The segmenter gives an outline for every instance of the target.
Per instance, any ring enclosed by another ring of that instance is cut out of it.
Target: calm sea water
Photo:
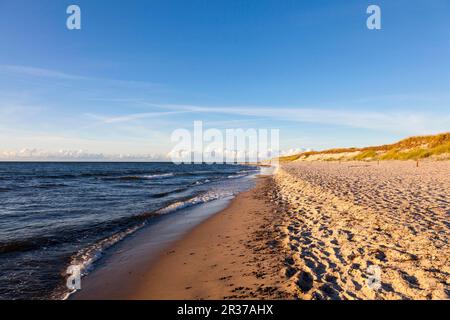
[[[81,264],[86,272],[93,268],[104,252],[133,232],[151,222],[153,217],[170,213],[188,207],[231,196],[245,189],[244,177],[257,173],[258,169],[254,167],[235,165],[177,165],[166,163],[0,163],[0,299],[40,299],[60,297],[55,290],[63,285],[67,266],[74,263]]]

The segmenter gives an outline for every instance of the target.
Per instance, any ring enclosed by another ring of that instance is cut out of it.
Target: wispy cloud
[[[237,107],[210,107],[190,105],[165,105],[159,104],[158,107],[168,110],[172,110],[203,114],[222,114],[264,118],[268,119],[304,123],[324,124],[385,131],[409,134],[414,134],[429,133],[448,130],[450,127],[450,115],[445,116],[429,113],[405,112],[384,112],[349,110],[335,110],[323,108],[300,108],[243,106]],[[125,119],[132,118],[144,118],[152,114],[141,113],[121,117]]]
[[[66,73],[58,71],[46,69],[27,66],[11,65],[0,65],[0,73],[12,73],[19,74],[36,77],[40,77],[60,79],[71,80],[79,80],[86,79],[86,77],[79,76]]]
[[[84,114],[89,117],[99,121],[101,123],[108,124],[128,122],[141,119],[150,118],[155,118],[185,113],[190,111],[168,111],[166,112],[155,112],[137,113],[119,116],[106,116],[89,113]]]
[[[158,87],[160,90],[162,87],[159,83],[138,81],[127,79],[116,79],[97,77],[81,75],[72,74],[56,70],[49,69],[30,66],[14,65],[0,65],[0,74],[2,73],[13,74],[31,77],[36,77],[53,79],[58,80],[69,80],[76,81],[74,80],[93,81],[97,81],[106,82],[118,86],[127,86],[137,88],[147,88],[151,87],[153,88]]]

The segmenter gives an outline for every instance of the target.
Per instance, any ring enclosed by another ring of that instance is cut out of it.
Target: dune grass
[[[280,157],[277,159],[281,162],[289,162],[297,160],[300,156],[300,154],[296,154],[298,155],[294,155],[288,156]]]
[[[362,148],[338,148],[319,151],[311,151],[278,159],[282,162],[287,162],[294,161],[301,158],[306,159],[313,155],[323,155],[325,160],[334,160],[330,158],[326,159],[326,155],[346,153],[360,152],[358,155],[338,158],[341,160],[356,160],[360,161],[381,160],[417,160],[445,154],[450,154],[450,132],[436,135],[426,136],[419,136],[407,138],[395,143],[386,145],[374,146]]]
[[[358,160],[375,159],[377,156],[377,154],[375,150],[365,150],[367,151],[363,151],[359,154],[353,157],[353,160]]]
[[[422,148],[424,147],[414,148],[406,151],[402,151],[398,149],[394,149],[380,156],[378,160],[417,160],[427,158],[431,156],[438,156],[446,153],[450,153],[450,141],[441,145],[437,145],[431,148]]]

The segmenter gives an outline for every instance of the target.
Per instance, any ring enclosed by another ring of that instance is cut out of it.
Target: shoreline
[[[82,289],[69,295],[68,300],[91,300],[104,299],[109,300],[124,299],[133,292],[150,267],[158,260],[162,253],[197,226],[210,217],[216,214],[228,206],[232,199],[221,199],[202,204],[198,207],[191,207],[170,214],[157,217],[151,224],[146,226],[115,245],[111,252],[101,258],[92,272],[82,278]]]
[[[449,236],[448,216],[450,193],[449,181],[445,178],[450,172],[450,162],[427,162],[418,167],[412,162],[389,161],[381,163],[349,162],[342,163],[320,162],[311,163],[299,162],[282,165],[275,175],[257,177],[256,187],[239,194],[225,207],[195,226],[177,240],[171,243],[152,260],[140,264],[140,269],[128,278],[134,281],[125,288],[119,288],[115,295],[106,295],[104,290],[80,298],[87,299],[166,300],[279,299],[357,300],[362,299],[445,299],[450,298],[449,267],[450,252],[447,245]],[[109,275],[111,281],[115,281],[114,276]],[[374,285],[368,279],[374,279]]]
[[[273,239],[275,233],[273,229],[274,211],[267,203],[265,193],[271,190],[272,176],[257,176],[256,186],[251,189],[240,193],[222,208],[189,230],[178,239],[170,243],[157,253],[153,259],[143,259],[127,264],[129,271],[122,265],[116,263],[116,272],[110,272],[106,269],[97,271],[102,276],[89,280],[87,289],[76,292],[69,299],[126,299],[150,299],[155,300],[178,299],[254,299],[269,298],[273,299],[288,298],[284,289],[282,272],[284,259],[279,258],[282,254]],[[146,256],[145,246],[141,252],[141,256]],[[122,279],[116,283],[117,275]]]
[[[272,207],[268,206],[265,193],[269,192],[273,178],[269,176],[259,176],[255,188],[237,195],[225,209],[209,218],[196,227],[166,250],[149,269],[141,284],[127,299],[143,300],[196,299],[282,299],[288,298],[283,281],[283,264],[282,253],[274,238],[274,222],[276,218]]]
[[[230,250],[230,245],[221,244],[233,238],[229,235],[223,235],[223,238],[214,238],[213,234],[221,234],[226,230],[231,233],[235,232],[235,222],[239,223],[238,229],[242,232],[246,232],[250,228],[259,228],[267,214],[271,214],[264,196],[260,193],[268,189],[268,185],[272,179],[272,175],[259,174],[254,179],[256,180],[252,188],[239,194],[231,199],[219,200],[204,204],[199,208],[193,207],[163,218],[168,220],[162,226],[158,225],[159,234],[168,234],[167,239],[155,239],[156,230],[152,230],[148,228],[139,231],[129,239],[119,244],[112,255],[103,259],[93,272],[82,278],[82,289],[70,295],[69,300],[114,299],[157,299],[170,298],[170,294],[166,296],[161,295],[161,290],[155,288],[156,296],[152,295],[153,286],[145,285],[146,289],[142,291],[141,284],[157,275],[158,283],[165,287],[168,285],[161,279],[166,278],[173,279],[173,274],[179,274],[180,267],[185,270],[184,266],[199,265],[196,261],[198,256],[190,255],[186,265],[180,266],[176,262],[174,267],[168,268],[168,255],[172,256],[176,260],[186,259],[178,254],[172,254],[181,248],[194,247],[199,241],[204,244],[203,248],[207,246],[211,247],[211,241],[217,244],[220,252],[210,253],[201,261],[213,260],[215,256],[222,256],[223,249]],[[248,219],[245,227],[241,224],[242,218],[247,219],[249,214],[254,214],[255,206],[259,208],[259,212],[264,212],[257,224]],[[182,232],[174,231],[172,226],[183,220],[190,219],[194,215],[194,220],[189,222]],[[184,299],[184,295],[177,296],[187,287],[195,287],[190,284],[173,290],[174,294],[180,299]],[[156,270],[173,270],[166,277]],[[227,262],[223,259],[216,264],[224,266]],[[227,278],[229,275],[222,275],[217,278]],[[233,219],[223,219],[231,214]],[[240,242],[241,234],[238,238],[234,237],[236,241]],[[202,216],[207,218],[195,218],[195,215]],[[241,212],[243,207],[247,208],[246,212]],[[232,263],[237,265],[245,263],[241,261],[240,263]],[[262,290],[258,286],[255,290]],[[208,295],[204,297],[197,297],[206,299]],[[246,248],[247,252],[252,248]],[[217,299],[223,299],[217,295]],[[196,271],[191,269],[190,273]]]

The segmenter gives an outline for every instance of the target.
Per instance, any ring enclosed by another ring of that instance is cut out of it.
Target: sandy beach
[[[256,188],[238,195],[227,208],[204,221],[162,253],[158,259],[148,267],[132,290],[128,290],[119,298],[132,299],[448,299],[450,295],[450,250],[448,245],[450,202],[450,163],[446,161],[423,161],[418,168],[413,161],[359,162],[304,162],[298,161],[282,165],[275,175],[259,177]]]
[[[273,179],[267,176],[260,177],[256,187],[250,191],[238,195],[226,209],[210,218],[195,228],[164,253],[141,280],[134,293],[125,298],[130,299],[285,299],[291,297],[285,289],[288,282],[284,275],[284,256],[282,252],[281,243],[276,240],[280,233],[279,223],[281,216],[278,211],[273,210],[268,196],[272,189]]]
[[[290,264],[292,279],[290,286],[291,292],[296,292],[301,299],[448,299],[450,295],[450,249],[448,245],[449,237],[450,189],[450,163],[446,161],[423,161],[418,168],[413,161],[389,161],[385,162],[320,162],[312,163],[296,162],[284,166],[275,177],[278,189],[278,201],[283,202],[289,208],[284,215],[284,245],[291,256]],[[375,290],[367,285],[367,279],[375,274],[372,265],[379,269],[380,288]]]

